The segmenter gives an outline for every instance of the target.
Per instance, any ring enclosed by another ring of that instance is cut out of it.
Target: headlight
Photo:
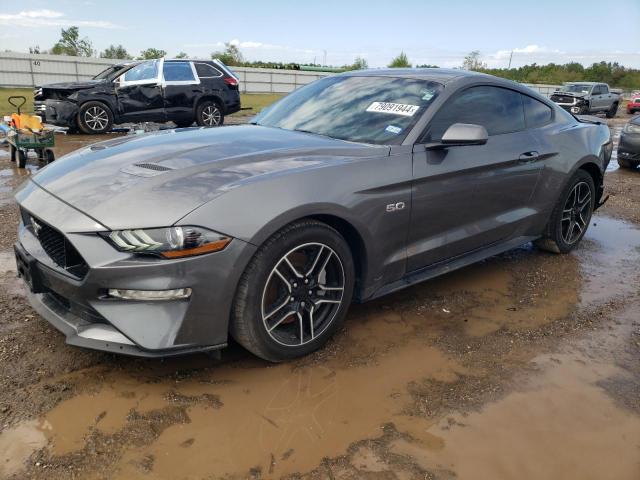
[[[623,131],[626,133],[631,133],[636,134],[640,133],[640,125],[633,124],[631,123],[627,123],[624,128]]]
[[[126,252],[157,255],[167,258],[177,258],[198,255],[222,250],[231,242],[231,238],[215,232],[200,227],[185,226],[181,227],[173,227],[149,229],[135,229],[114,231],[100,234],[105,238],[118,250]]]

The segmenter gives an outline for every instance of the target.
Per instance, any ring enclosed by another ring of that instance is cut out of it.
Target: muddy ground
[[[38,167],[34,161],[27,170],[16,170],[4,150],[0,148],[0,477],[14,479],[132,479],[302,478],[307,479],[640,479],[640,173],[617,169],[614,158],[605,182],[611,199],[596,215],[581,247],[566,257],[544,253],[529,245],[459,271],[351,309],[344,327],[326,348],[306,358],[281,365],[267,364],[232,344],[218,361],[204,354],[162,361],[125,358],[73,348],[26,304],[11,252],[18,218],[11,192]],[[85,136],[59,136],[57,155],[98,139]],[[615,136],[628,117],[622,113],[610,123]]]

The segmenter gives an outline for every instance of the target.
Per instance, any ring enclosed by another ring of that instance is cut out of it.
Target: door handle
[[[539,153],[536,151],[531,151],[523,153],[519,156],[519,161],[522,163],[527,163],[535,161],[539,158]]]

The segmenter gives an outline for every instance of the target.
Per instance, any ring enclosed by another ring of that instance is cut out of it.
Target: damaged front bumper
[[[75,126],[78,112],[78,105],[72,101],[66,100],[48,100],[34,102],[34,110],[35,114],[41,116],[43,122],[58,126],[69,127]]]

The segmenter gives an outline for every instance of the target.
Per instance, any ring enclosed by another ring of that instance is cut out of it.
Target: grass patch
[[[262,94],[255,94],[241,94],[241,104],[243,108],[251,107],[251,110],[242,110],[233,115],[250,115],[259,113],[264,108],[270,105],[284,96],[283,94],[270,93]]]
[[[241,94],[241,101],[243,109],[248,106],[251,110],[242,110],[233,115],[251,115],[259,113],[262,109],[268,106],[272,103],[280,99],[284,95],[268,93],[269,94]],[[24,96],[28,99],[23,109],[25,113],[32,113],[33,109],[33,88],[0,88],[0,115],[4,116],[12,113],[16,110],[8,104],[8,97],[18,95]]]
[[[0,88],[0,116],[8,115],[15,112],[15,108],[10,105],[8,101],[8,97],[13,96],[25,96],[27,100],[23,108],[23,113],[33,113],[33,88]]]

